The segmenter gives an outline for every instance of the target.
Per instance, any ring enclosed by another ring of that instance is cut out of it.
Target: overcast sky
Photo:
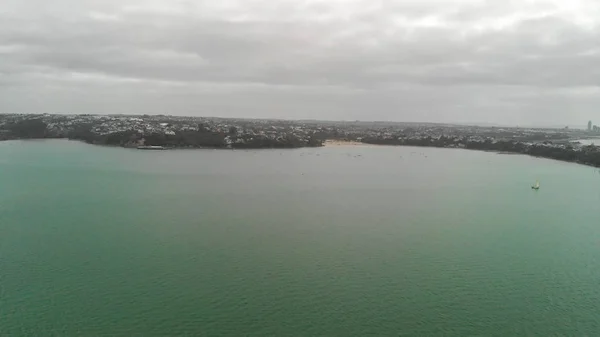
[[[516,125],[585,125],[589,119],[600,121],[600,1],[594,0],[305,0],[2,0],[0,7],[0,112],[172,114],[176,115],[406,121],[494,123]]]

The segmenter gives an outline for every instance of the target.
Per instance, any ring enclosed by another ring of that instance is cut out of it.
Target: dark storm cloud
[[[399,1],[348,0],[278,1],[271,0],[221,1],[121,1],[59,0],[50,7],[45,2],[9,0],[0,13],[0,106],[3,111],[165,113],[295,118],[368,119],[516,123],[535,123],[541,119],[559,123],[581,123],[592,117],[600,100],[600,93],[595,89],[600,81],[600,36],[596,20],[600,7],[591,0],[567,4],[562,1],[457,1],[425,0],[417,2]]]

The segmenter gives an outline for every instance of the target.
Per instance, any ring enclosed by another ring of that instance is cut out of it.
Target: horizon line
[[[240,117],[208,116],[168,114],[128,113],[30,113],[0,112],[0,115],[40,115],[81,116],[153,116],[176,117],[189,117],[196,118],[219,119],[256,120],[290,121],[307,122],[327,122],[331,123],[335,122],[350,123],[373,123],[406,124],[421,124],[444,125],[469,126],[490,127],[527,128],[560,129],[566,128],[580,130],[587,130],[587,122],[583,125],[562,124],[546,125],[520,124],[506,124],[494,122],[450,122],[402,121],[386,120],[336,119],[332,119],[298,118],[272,117]]]

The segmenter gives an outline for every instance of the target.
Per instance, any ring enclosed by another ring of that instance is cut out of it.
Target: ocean
[[[343,146],[286,150],[187,150],[149,151],[93,146],[74,141],[0,141],[0,336],[518,336],[596,336],[600,328],[600,171],[590,167],[524,156],[451,149],[375,146]],[[541,185],[539,192],[529,188],[538,179]]]

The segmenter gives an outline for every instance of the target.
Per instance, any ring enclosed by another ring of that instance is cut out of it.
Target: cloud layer
[[[537,125],[586,124],[588,119],[600,119],[600,6],[597,1],[527,0],[514,1],[486,0],[422,0],[416,1],[366,0],[56,0],[51,3],[40,0],[4,0],[0,10],[0,112],[108,113],[161,113],[218,116],[460,122]]]

